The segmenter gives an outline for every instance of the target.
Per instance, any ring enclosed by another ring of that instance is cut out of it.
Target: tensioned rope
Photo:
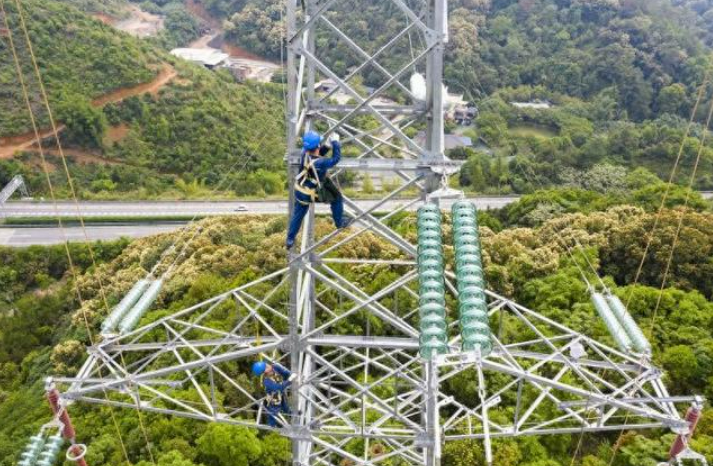
[[[690,199],[690,194],[695,178],[713,115],[713,99],[711,102],[704,130],[699,140],[700,145],[691,175],[685,197],[684,206],[680,212],[677,228],[672,243],[672,247],[666,265],[649,329],[649,338],[653,339],[655,324],[667,280],[670,267],[682,226],[683,219]],[[655,219],[654,224],[648,237],[645,249],[635,277],[634,285],[636,285],[641,273],[656,230],[657,228],[681,158],[686,140],[693,125],[697,111],[705,91],[709,83],[711,69],[708,67],[695,104],[693,108],[687,129],[682,139],[678,154],[675,162],[660,206]],[[608,466],[612,466],[620,449],[625,429],[622,429],[614,445],[613,451]],[[627,296],[626,306],[628,309],[634,290],[632,285]],[[624,425],[627,424],[630,413],[628,411],[624,420]]]
[[[561,245],[565,247],[568,255],[579,272],[588,289],[592,289],[591,285],[578,261],[575,257],[570,246],[564,238],[561,230],[555,228],[554,232]],[[570,466],[574,466],[583,445],[583,439],[587,425],[596,414],[587,413],[585,419],[579,432],[579,438],[574,452],[571,459]],[[604,283],[598,272],[589,259],[587,255],[584,247],[574,235],[575,243],[581,256],[585,259],[586,263],[597,278],[598,282],[603,285]],[[531,178],[521,165],[516,160],[516,164],[522,173],[529,182],[540,186],[540,188],[544,188],[544,186],[533,172]],[[591,400],[587,400],[584,411],[589,411]]]
[[[654,234],[658,226],[663,211],[664,211],[667,200],[674,183],[675,176],[683,154],[686,140],[690,134],[700,104],[704,95],[706,87],[708,86],[711,71],[709,67],[705,73],[703,80],[698,92],[697,98],[691,112],[689,120],[685,132],[683,136],[665,189],[652,227],[649,233],[642,257],[635,275],[633,285],[637,284],[639,280],[652,243],[654,238]],[[626,307],[628,307],[632,298],[633,292],[632,288],[627,296]]]
[[[97,265],[95,253],[87,233],[85,223],[80,209],[75,187],[67,162],[59,135],[59,132],[44,84],[41,71],[39,67],[25,19],[23,10],[21,0],[15,0],[20,25],[24,35],[28,50],[35,73],[43,103],[47,112],[53,134],[62,163],[74,204],[76,209],[80,224],[94,269],[97,270]],[[146,443],[147,449],[152,463],[156,464],[151,447],[151,443],[148,434],[141,412],[137,409],[137,414],[139,425]],[[110,312],[110,309],[101,275],[97,274],[97,278],[99,285],[101,298],[107,313]],[[136,401],[138,406],[138,398]]]
[[[58,213],[56,197],[44,151],[42,140],[37,124],[32,107],[26,82],[23,74],[8,17],[5,7],[4,0],[0,0],[0,11],[3,16],[5,27],[7,32],[8,40],[19,82],[21,86],[24,102],[27,107],[31,124],[37,143],[39,152],[41,159],[41,163],[54,209],[57,215],[58,223],[62,236],[65,240],[63,244],[68,261],[68,267],[73,280],[75,291],[82,310],[82,315],[90,342],[93,346],[93,336],[89,326],[85,304],[78,282],[78,276],[71,252],[62,220]],[[125,444],[113,408],[110,406],[110,413],[113,424],[117,434],[122,453],[127,462],[130,462],[128,456]],[[108,394],[104,391],[105,398],[108,399]]]

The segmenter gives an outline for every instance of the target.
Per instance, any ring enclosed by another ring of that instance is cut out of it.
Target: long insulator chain
[[[479,350],[484,357],[492,351],[491,334],[486,296],[484,291],[485,286],[476,207],[468,201],[461,201],[453,204],[452,211],[453,234],[455,251],[457,285],[459,294],[459,310],[463,351],[472,351]]]
[[[436,205],[428,204],[418,209],[418,250],[417,255],[419,283],[420,345],[421,356],[426,359],[430,359],[435,355],[447,353],[447,327],[445,315],[446,311],[444,273],[444,267],[440,210]]]
[[[25,449],[22,453],[20,457],[20,461],[18,462],[18,466],[31,466],[35,465],[44,447],[45,439],[44,435],[41,433],[31,437],[29,442]]]

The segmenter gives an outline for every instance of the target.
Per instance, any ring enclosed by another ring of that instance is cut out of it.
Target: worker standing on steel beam
[[[293,215],[290,220],[286,243],[287,249],[291,249],[302,224],[304,217],[309,210],[310,204],[317,202],[329,203],[336,228],[344,228],[348,226],[350,221],[344,218],[344,201],[340,191],[328,175],[328,170],[338,164],[341,158],[341,148],[338,134],[333,132],[327,145],[321,145],[322,139],[320,135],[313,131],[309,131],[303,135],[303,148],[300,166],[301,170],[296,179],[295,186],[295,202]],[[332,157],[326,157],[331,148]]]
[[[269,364],[263,361],[256,361],[252,367],[252,371],[255,376],[261,376],[263,385],[266,393],[264,405],[268,415],[268,425],[272,427],[277,427],[278,423],[277,418],[281,413],[290,414],[290,409],[285,392],[297,376],[293,374],[287,369],[278,364]]]

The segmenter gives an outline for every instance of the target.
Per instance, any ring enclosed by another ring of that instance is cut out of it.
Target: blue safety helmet
[[[252,373],[256,376],[260,376],[265,372],[267,365],[264,361],[258,361],[252,364]]]
[[[303,135],[303,148],[308,151],[316,150],[319,146],[321,141],[321,136],[317,132],[313,131],[309,131]]]

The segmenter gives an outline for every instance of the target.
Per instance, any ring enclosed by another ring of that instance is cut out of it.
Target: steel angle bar
[[[411,243],[407,241],[401,236],[376,218],[362,209],[357,204],[344,195],[344,202],[346,206],[358,215],[361,221],[367,221],[372,225],[374,230],[400,249],[408,254],[412,257],[416,257],[416,248]]]
[[[249,399],[255,402],[255,398],[246,390],[236,382],[221,369],[211,362],[195,371],[192,376],[195,376],[199,374],[207,368],[210,369],[211,373],[216,372],[225,380]],[[188,346],[197,356],[204,358],[214,356],[216,349],[211,350],[207,355],[204,355],[191,345]],[[280,339],[273,342],[279,345],[283,339]]]
[[[273,279],[288,272],[290,268],[286,267],[248,283],[222,293],[200,303],[194,305],[170,315],[157,319],[157,320],[118,337],[112,338],[101,343],[100,346],[104,346],[109,345],[120,340],[130,340],[138,335],[143,336],[149,331],[169,320],[178,318],[194,312],[202,307],[222,301],[231,296],[234,292],[244,290],[256,285]]]
[[[324,258],[321,262],[328,263],[344,264],[357,265],[379,265],[402,266],[408,266],[413,267],[417,265],[416,261],[398,260],[390,260],[368,259],[335,258]]]
[[[97,363],[97,358],[93,354],[89,354],[89,355],[78,372],[70,386],[69,390],[74,390],[93,374]],[[54,379],[57,380],[57,378]]]
[[[514,354],[517,352],[517,348],[520,348],[529,346],[533,346],[544,342],[543,338],[538,338],[534,339],[530,339],[525,341],[509,343],[502,345],[509,351]],[[551,342],[563,340],[571,340],[579,337],[579,335],[573,334],[565,334],[561,335],[548,336],[547,338]],[[531,353],[523,350],[522,353],[524,354]],[[536,355],[541,353],[531,352]]]
[[[254,302],[257,306],[255,309],[256,314],[262,307],[269,311],[274,315],[279,318],[284,320],[288,320],[288,316],[281,312],[275,309],[271,306],[267,304],[267,301],[272,298],[277,291],[281,288],[286,281],[286,275],[282,282],[272,289],[262,300],[253,296],[253,295],[244,291],[236,291],[234,295],[237,299],[237,296],[241,296],[250,300]]]
[[[335,81],[344,86],[343,88],[346,92],[351,94],[358,102],[356,107],[346,114],[336,123],[330,128],[330,132],[342,126],[347,121],[358,114],[364,108],[368,109],[372,114],[382,121],[384,125],[403,141],[413,149],[418,152],[419,147],[414,141],[409,138],[396,126],[369,103],[375,99],[386,90],[397,82],[399,78],[431,52],[431,48],[427,48],[406,65],[389,78],[389,80],[373,92],[365,99],[361,96],[344,82],[340,82],[339,78]],[[307,53],[307,57],[317,59]]]
[[[393,368],[383,364],[378,360],[381,358],[371,359],[367,356],[357,352],[352,356],[363,360],[366,368],[369,365],[373,365],[382,371],[395,377],[403,380],[415,390],[425,390],[426,386],[422,379],[418,379],[414,377],[408,377],[409,372],[407,368],[414,362],[419,360],[419,356],[410,357],[410,360],[403,363],[393,359],[393,354],[384,352],[385,359],[390,359],[395,363]]]
[[[570,368],[574,372],[595,391],[599,392],[599,389],[580,371],[578,367],[562,354],[561,350],[557,347],[533,324],[516,308],[512,307],[511,309],[520,317],[522,322],[543,339],[545,344],[554,352],[562,356],[564,364]],[[569,344],[565,346],[565,348],[570,345]]]
[[[370,213],[377,209],[410,187],[416,182],[418,178],[414,178],[414,179],[390,193],[385,197],[381,199],[376,203],[371,206],[354,219],[354,221],[359,221]],[[329,242],[333,238],[339,234],[340,230],[335,230],[318,241],[314,243],[290,259],[290,265],[294,264],[306,258],[319,247]]]
[[[187,376],[190,380],[202,400],[209,410],[211,415],[215,415],[215,406],[211,403],[203,389],[195,378],[194,374],[192,374],[190,370],[186,368],[185,372]],[[176,358],[180,364],[185,364],[185,360],[181,357],[179,352],[174,348],[172,350]],[[213,386],[211,382],[211,389]]]
[[[363,401],[360,397],[361,394],[369,395],[369,399],[362,402],[369,404],[367,409],[372,409],[381,413],[390,415],[392,419],[406,426],[412,430],[406,430],[403,432],[421,432],[423,427],[397,412],[383,400],[373,396],[373,388],[390,376],[390,373],[365,386],[361,385],[346,374],[342,374],[338,367],[332,366],[329,361],[323,360],[320,356],[313,352],[314,357],[322,364],[328,366],[341,375],[342,379],[348,383],[356,392],[352,393],[343,391],[333,386],[328,386],[327,389],[331,392],[337,393],[341,396],[342,400],[336,405],[336,409],[340,409],[345,405],[349,403],[358,403]],[[324,419],[325,414],[313,418],[313,422],[317,422]]]
[[[634,397],[618,398],[625,403],[638,403],[642,404],[659,403],[695,403],[700,402],[701,398],[698,396],[689,395],[691,396],[662,396],[654,399],[648,398]],[[560,405],[565,406],[573,407],[585,405],[590,402],[583,400],[574,400],[570,401],[563,401]],[[606,405],[606,403],[599,403],[599,406]]]
[[[580,338],[587,343],[590,347],[595,348],[595,347],[628,361],[633,364],[641,365],[641,362],[632,356],[621,352],[615,349],[602,344],[597,341],[586,336],[579,334],[573,330],[561,324],[506,298],[502,297],[491,291],[485,289],[486,295],[507,301],[509,309],[522,317],[526,315],[546,324],[550,326],[558,329],[564,333],[567,333]],[[529,322],[526,318],[525,320]]]
[[[639,378],[631,380],[623,386],[619,388],[609,395],[612,397],[616,397],[618,395],[624,395],[624,399],[631,397],[638,392],[646,397],[660,409],[665,410],[661,403],[657,400],[644,388],[644,384],[649,375],[643,374]],[[601,417],[606,421],[613,416],[619,408],[612,408]]]
[[[293,35],[288,38],[288,43],[293,44],[300,36],[314,25],[316,21],[323,17],[324,13],[335,4],[338,0],[327,0],[320,6],[318,10],[313,13],[309,14],[305,21],[300,27]]]
[[[344,413],[332,402],[330,398],[323,395],[320,390],[314,390],[310,393],[316,398],[311,397],[307,397],[306,401],[320,408],[320,412],[332,415],[332,418],[336,418],[343,422],[353,429],[354,434],[355,433],[359,432],[359,428],[350,417]],[[328,384],[320,383],[315,385],[319,388],[328,388]],[[319,405],[320,400],[325,406]]]
[[[389,71],[379,64],[377,60],[372,60],[372,57],[341,30],[326,17],[322,15],[321,20],[351,48],[359,54],[362,58],[372,62],[374,67],[388,78],[392,80],[393,76]],[[417,100],[409,88],[405,86],[398,81],[396,81],[396,86],[408,95],[413,101]]]
[[[399,32],[385,44],[372,54],[370,59],[363,62],[350,72],[344,79],[346,83],[377,59],[382,54],[388,50],[412,29],[416,24],[411,24]],[[337,88],[335,88],[319,98],[318,102],[322,102],[326,99],[330,98],[337,90]]]
[[[338,315],[330,308],[319,300],[316,300],[315,303],[316,307],[330,315],[330,318],[338,318]]]
[[[514,367],[524,370],[524,369],[514,357],[504,348],[502,346],[496,337],[496,345],[502,349],[503,349],[502,356]],[[548,362],[554,362],[561,353],[553,353],[547,358],[541,360],[531,367],[527,369],[527,373],[534,373],[535,370],[543,366]],[[538,383],[530,381],[529,383],[533,385],[538,389],[548,398],[555,403],[560,403],[561,400],[552,394],[550,389],[544,388]],[[584,422],[584,419],[580,418],[579,413],[573,411],[569,409],[565,409],[568,413]],[[572,345],[578,341],[577,339],[573,339],[561,348],[565,351]],[[559,377],[563,376],[569,368],[569,365],[564,365],[560,372],[563,375],[558,374]],[[524,416],[529,417],[529,413]],[[518,426],[522,424],[523,423],[519,423]]]
[[[484,369],[491,370],[515,376],[520,376],[526,380],[531,381],[535,381],[544,386],[551,386],[555,389],[578,396],[585,398],[591,398],[596,401],[609,401],[609,404],[631,412],[631,413],[665,423],[672,422],[672,425],[678,427],[681,421],[676,421],[667,416],[647,408],[640,407],[611,398],[603,394],[589,391],[563,383],[553,381],[549,378],[529,373],[485,359],[482,362]]]
[[[553,359],[552,354],[541,353],[526,351],[511,350],[509,345],[504,345],[507,351],[512,357],[539,361],[543,360],[547,360],[551,362],[565,363],[565,359],[582,367],[586,367],[600,369],[608,369],[615,370],[620,369],[632,372],[636,372],[638,368],[634,366],[625,364],[619,364],[609,361],[600,361],[589,359],[574,359],[557,353]]]
[[[404,142],[414,151],[420,153],[423,149],[397,127],[387,118],[372,107],[369,103],[388,87],[397,79],[419,60],[426,56],[430,49],[419,55],[418,60],[412,61],[408,66],[397,72],[393,79],[389,81],[365,99],[340,78],[320,60],[308,51],[303,49],[301,52],[306,58],[342,88],[346,93],[351,95],[358,103],[357,107],[348,114],[343,117],[340,121],[329,129],[330,132],[337,130],[346,120],[356,113],[357,109],[365,108],[369,109],[372,115]]]
[[[249,345],[255,342],[255,337],[244,337],[236,335],[229,338],[212,339],[190,340],[186,343],[180,342],[171,343],[169,346],[176,348],[183,348],[191,346],[198,348],[203,347],[228,346]],[[121,352],[144,351],[156,351],[165,348],[167,345],[163,342],[156,342],[154,343],[145,343],[125,344],[115,345],[110,348],[111,352],[121,353]],[[263,339],[267,341],[273,341],[273,337],[264,337]]]
[[[428,114],[426,110],[415,106],[387,104],[375,104],[371,106],[380,113],[384,115],[402,115],[412,117],[424,117]],[[310,105],[310,110],[312,114],[322,116],[326,118],[329,113],[336,113],[338,114],[350,112],[355,109],[356,105],[340,104],[324,104],[315,102]],[[369,113],[368,109],[362,108],[356,112],[362,114]],[[378,131],[383,131],[383,128],[377,128],[368,132],[372,133]],[[347,139],[342,142],[350,142],[352,139]]]
[[[324,335],[319,337],[309,338],[306,343],[312,346],[332,346],[354,348],[368,348],[391,349],[396,350],[401,349],[418,350],[419,343],[417,338],[368,336],[334,335]]]
[[[516,430],[520,430],[525,423],[535,411],[542,403],[547,396],[551,394],[552,386],[548,386],[546,387],[538,387],[541,391],[525,412],[520,418],[518,422],[515,426]],[[563,367],[551,380],[554,382],[558,382],[569,370],[567,367]],[[585,419],[577,415],[578,420],[583,423],[586,423]],[[558,404],[562,400],[557,400]],[[575,413],[571,413],[567,415],[572,415]]]
[[[195,413],[156,407],[151,405],[138,407],[133,403],[85,396],[73,397],[68,397],[75,401],[84,402],[93,404],[110,406],[131,409],[138,409],[142,411],[158,414],[183,418],[220,423],[253,428],[275,432],[279,432],[279,429],[254,422],[250,422],[237,418],[226,417],[219,414],[211,417],[204,414],[195,414]]]
[[[195,361],[136,374],[126,374],[125,378],[108,381],[90,389],[85,388],[72,392],[77,395],[81,395],[85,393],[90,393],[98,389],[110,389],[119,385],[135,383],[139,383],[143,380],[151,380],[159,378],[189,369],[199,368],[208,364],[215,364],[242,358],[268,351],[278,346],[278,343],[270,343],[238,351],[235,351],[208,357],[207,356]]]
[[[392,133],[385,134],[379,137],[373,134],[381,131],[383,134],[383,128],[377,128],[370,130],[361,130],[345,123],[340,130],[349,136],[344,141],[353,141],[364,150],[357,158],[361,159],[373,154],[378,158],[383,159],[387,158],[377,150],[384,145],[393,149],[398,150],[400,155],[404,156],[408,156],[414,159],[419,159],[421,155],[389,141],[397,136]],[[420,120],[414,119],[404,119],[400,120],[394,119],[394,124],[403,123],[400,127],[402,131],[417,123]],[[318,116],[330,123],[335,123],[339,120],[319,111]],[[412,177],[398,170],[396,174],[406,181],[410,181]],[[377,143],[371,147],[360,138],[367,138]]]
[[[235,294],[236,298],[250,311],[250,315],[257,321],[276,338],[280,338],[280,334],[261,316],[259,314],[257,310],[248,304],[246,300],[239,294]],[[265,308],[268,309],[267,305]]]
[[[490,434],[492,438],[508,438],[525,436],[560,435],[567,435],[585,433],[595,433],[610,432],[626,430],[647,430],[666,427],[663,423],[656,423],[650,422],[638,424],[633,423],[629,424],[614,424],[606,426],[584,427],[573,427],[542,429],[535,429],[517,433],[511,432],[499,433],[494,431]],[[471,439],[476,440],[481,440],[485,437],[481,434],[476,433],[474,434],[452,434],[444,436],[446,441]]]
[[[320,252],[320,257],[324,258],[328,254],[357,237],[369,231],[373,231],[374,227],[373,223],[367,223],[368,226],[348,235],[348,236],[342,239]],[[410,208],[416,204],[421,203],[421,199],[417,198],[401,205],[383,217],[380,218],[381,222],[384,222],[393,216]]]
[[[393,315],[390,311],[379,304],[378,300],[386,296],[399,287],[413,280],[417,277],[416,271],[411,271],[399,278],[387,287],[383,289],[371,296],[366,295],[352,284],[327,267],[323,267],[327,270],[334,276],[337,281],[331,279],[310,266],[307,266],[307,270],[325,283],[333,288],[341,294],[356,302],[357,304],[340,316],[338,320],[330,321],[320,326],[305,336],[310,337],[323,331],[336,323],[366,307],[390,324],[401,331],[412,337],[418,337],[419,332],[410,325]],[[362,298],[353,293],[355,292],[362,294]],[[354,291],[350,291],[347,287],[348,286]]]

